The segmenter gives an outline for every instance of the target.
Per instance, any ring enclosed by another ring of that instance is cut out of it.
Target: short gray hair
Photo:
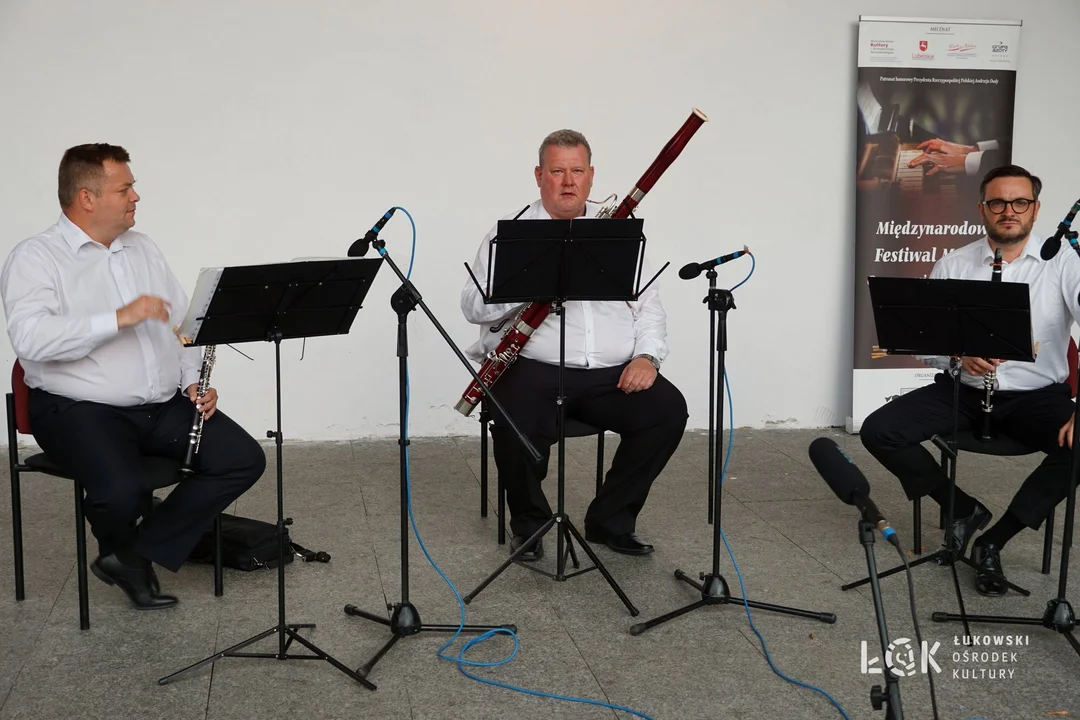
[[[588,161],[591,166],[591,147],[583,134],[574,130],[566,129],[562,129],[550,133],[543,141],[539,149],[539,165],[543,167],[544,153],[548,146],[555,146],[567,148],[573,148],[579,146],[584,146],[587,152]]]

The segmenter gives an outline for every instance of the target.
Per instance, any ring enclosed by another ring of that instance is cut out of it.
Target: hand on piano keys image
[[[914,152],[916,156],[908,161],[907,168],[914,168],[921,165],[927,166],[926,175],[930,176],[942,172],[950,174],[961,174],[965,172],[966,158],[970,153],[979,151],[976,145],[965,145],[946,141],[940,138],[936,138],[919,143],[916,147]]]
[[[907,193],[937,194],[949,198],[956,198],[956,184],[951,164],[942,164],[941,159],[945,155],[934,150],[931,143],[945,143],[940,140],[930,140],[919,143],[901,143],[899,136],[894,133],[878,133],[867,137],[860,151],[857,175],[857,186],[859,190],[877,190],[892,189]],[[958,172],[963,174],[964,166],[961,158]],[[949,157],[957,157],[958,151]]]

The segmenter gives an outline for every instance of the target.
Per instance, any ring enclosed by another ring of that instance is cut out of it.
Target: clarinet
[[[992,414],[994,387],[996,380],[996,367],[992,369],[984,375],[984,398],[982,402],[982,424],[978,439],[983,442],[992,442],[995,438],[992,426]],[[1001,282],[1002,276],[1002,251],[1000,247],[995,252],[991,282]]]
[[[204,395],[210,386],[210,377],[215,362],[216,352],[216,345],[207,345],[204,351],[196,393],[196,404],[194,404],[192,425],[188,435],[188,442],[184,459],[179,471],[183,476],[191,476],[194,472],[194,460],[199,448],[204,420],[204,413],[200,412],[197,405],[198,399]],[[184,337],[180,340],[184,344]]]

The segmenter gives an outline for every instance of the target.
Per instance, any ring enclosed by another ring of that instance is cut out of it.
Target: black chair
[[[74,486],[76,543],[80,628],[85,631],[90,627],[88,602],[86,538],[83,505],[83,488],[78,480],[58,466],[42,452],[20,460],[18,445],[18,434],[32,436],[28,407],[29,391],[24,381],[24,374],[20,363],[16,360],[12,373],[12,392],[6,394],[10,476],[12,499],[12,520],[16,601],[25,600],[25,590],[20,481],[23,473],[39,473],[72,481]],[[153,491],[178,483],[180,462],[166,458],[146,456],[144,460],[147,483],[144,504],[144,515],[152,509],[155,500]],[[221,522],[219,514],[214,521],[215,550],[214,583],[216,597],[223,595],[223,582],[221,558]]]
[[[962,452],[966,452],[1003,457],[1013,457],[1033,454],[1040,451],[1026,446],[1011,438],[1001,435],[991,442],[985,442],[978,439],[973,431],[958,433],[957,456]],[[1052,554],[1053,534],[1055,511],[1052,509],[1045,521],[1042,564],[1041,574],[1049,574]],[[921,554],[922,549],[921,538],[921,503],[918,497],[913,503],[914,543],[914,554]],[[942,450],[940,462],[945,473],[950,474],[950,455],[945,451],[947,438],[943,436],[933,436],[932,441]],[[946,516],[944,508],[939,508],[939,528],[944,528]]]
[[[1003,457],[1015,457],[1033,454],[1040,451],[1024,445],[1012,438],[999,434],[996,439],[990,442],[985,442],[978,439],[973,431],[957,433],[957,458],[961,452],[966,452]],[[1055,513],[1053,509],[1045,521],[1042,564],[1041,570],[1042,574],[1049,574],[1052,556]],[[1076,361],[1077,349],[1075,342],[1070,340],[1068,355],[1069,376],[1067,380],[1073,399],[1077,394],[1077,365]],[[913,503],[914,553],[918,555],[922,553],[921,530],[921,502],[917,498]],[[949,475],[951,471],[949,455],[946,451],[949,436],[937,435],[932,438],[932,442],[942,450],[940,463],[945,474]],[[944,528],[946,516],[944,508],[939,508],[939,528]]]
[[[601,429],[573,419],[567,419],[565,436],[567,438],[597,435],[596,484],[596,491],[598,494],[603,484],[605,464],[604,445],[605,433]],[[481,428],[481,476],[480,511],[481,517],[487,517],[488,489],[488,438],[490,418],[485,402],[481,400],[479,417]],[[500,479],[497,485],[498,508],[498,544],[505,544],[506,523],[505,518],[505,490]]]

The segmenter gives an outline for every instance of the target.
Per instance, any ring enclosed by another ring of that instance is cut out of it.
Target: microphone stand
[[[1075,507],[1075,499],[1080,465],[1080,402],[1075,402],[1073,421],[1074,434],[1069,468],[1070,484],[1066,500],[1066,515],[1063,533],[1057,596],[1049,600],[1041,617],[995,616],[985,615],[968,615],[965,620],[971,622],[1028,625],[1040,625],[1063,635],[1076,652],[1080,655],[1080,643],[1072,632],[1078,625],[1072,605],[1066,597],[1070,550],[1073,538]],[[944,622],[959,619],[955,613],[934,612],[931,619],[936,622]],[[1077,231],[1070,231],[1064,234],[1073,249],[1080,255],[1080,247],[1077,243]],[[1080,350],[1078,350],[1078,361],[1080,361]]]
[[[727,310],[735,308],[732,292],[716,288],[717,272],[713,267],[706,272],[709,283],[708,295],[703,301],[710,310],[710,391],[715,385],[715,417],[710,412],[708,483],[714,511],[710,517],[713,527],[712,572],[699,574],[700,583],[691,579],[680,569],[674,570],[674,576],[700,592],[700,600],[645,622],[633,625],[629,632],[635,636],[655,626],[706,605],[739,604],[759,609],[815,619],[831,624],[836,622],[836,614],[816,612],[749,600],[732,596],[728,585],[719,568],[721,536],[721,508],[722,488],[714,481],[720,461],[723,436],[723,399],[725,356],[727,342],[726,323]],[[715,442],[715,463],[713,446]]]
[[[344,614],[360,617],[387,626],[392,636],[375,654],[371,659],[355,672],[364,679],[382,656],[402,638],[424,632],[474,633],[500,629],[516,630],[516,625],[488,626],[466,625],[428,625],[422,623],[417,608],[409,601],[409,518],[408,514],[409,492],[407,449],[409,442],[406,432],[408,392],[408,341],[407,322],[408,314],[419,306],[473,376],[482,383],[469,362],[422,300],[420,293],[394,262],[385,249],[385,242],[377,238],[371,238],[371,243],[403,283],[391,298],[391,305],[398,317],[397,352],[399,360],[399,402],[400,422],[399,437],[400,473],[400,538],[401,602],[386,605],[391,614],[389,618],[364,611],[351,604],[344,605]],[[508,423],[531,453],[539,457],[535,448],[504,413]],[[497,407],[502,408],[496,399],[485,386],[488,399]]]
[[[876,566],[874,551],[874,525],[864,518],[860,518],[859,527],[859,537],[865,551],[877,623],[883,663],[882,671],[886,679],[886,689],[883,691],[880,685],[875,685],[870,689],[871,704],[875,710],[881,710],[884,704],[886,708],[886,720],[903,720],[898,678],[885,663],[885,659],[888,655],[889,640]]]

